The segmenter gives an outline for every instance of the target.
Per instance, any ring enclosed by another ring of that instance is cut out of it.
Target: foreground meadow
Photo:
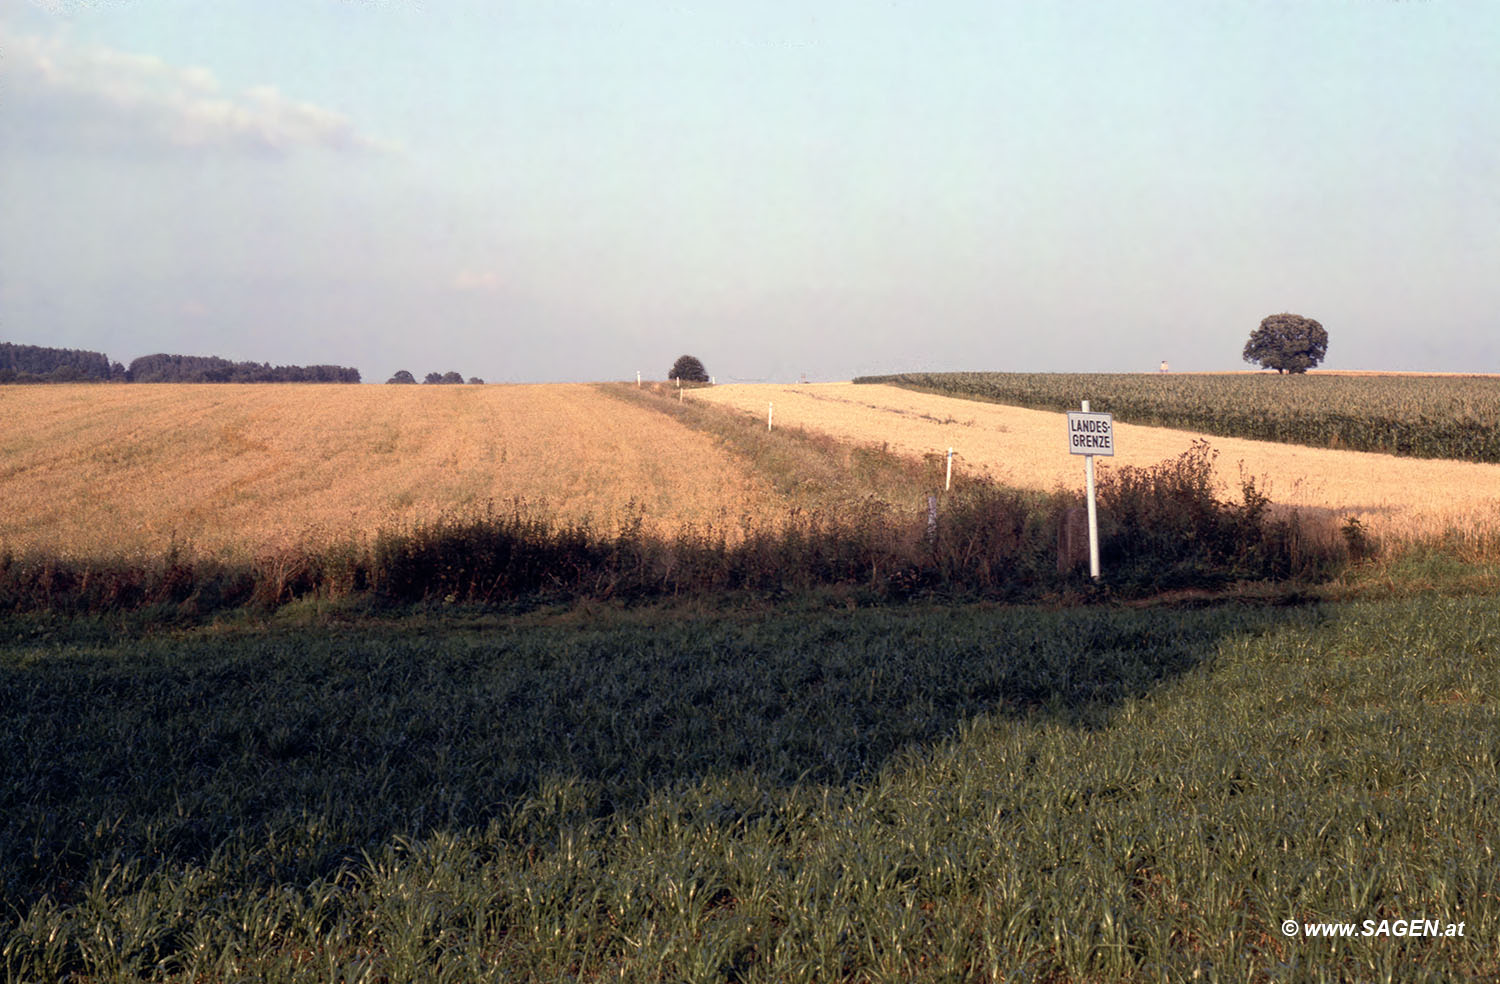
[[[690,397],[732,407],[764,420],[771,403],[777,425],[812,429],[853,442],[883,446],[912,455],[940,455],[955,447],[955,475],[979,474],[1009,486],[1041,490],[1082,485],[1082,461],[1067,453],[1063,414],[988,403],[875,384],[832,383],[803,385],[735,384],[694,391]],[[1247,476],[1276,504],[1343,522],[1353,516],[1375,536],[1397,542],[1439,540],[1478,552],[1495,548],[1500,534],[1500,464],[1402,458],[1384,454],[1312,448],[1216,435],[1209,440],[1218,455],[1217,474],[1221,486],[1234,491]],[[1095,460],[1100,470],[1147,466],[1178,456],[1205,435],[1196,432],[1115,422],[1117,455]]]
[[[1500,613],[1490,596],[1293,606],[1063,610],[970,606],[724,614],[598,609],[514,619],[482,614],[367,621],[305,608],[272,619],[120,639],[101,622],[20,618],[0,646],[0,961],[6,981],[1050,981],[1456,981],[1500,978],[1500,745]],[[1337,940],[1309,939],[1305,924],[1366,922],[1386,932]],[[1391,921],[1429,920],[1438,936],[1390,932]]]
[[[274,547],[344,539],[364,540],[375,532],[477,511],[490,502],[508,510],[519,500],[525,510],[562,524],[588,522],[606,534],[638,518],[647,530],[664,531],[690,526],[739,529],[745,518],[780,514],[785,506],[765,481],[700,434],[585,385],[512,386],[100,385],[0,386],[0,550],[84,557],[162,551],[173,542],[212,555],[240,558]]]

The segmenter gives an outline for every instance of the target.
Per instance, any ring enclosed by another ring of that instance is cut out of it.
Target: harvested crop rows
[[[775,425],[802,427],[848,440],[917,455],[939,455],[955,447],[955,476],[982,474],[1008,485],[1034,489],[1074,488],[1082,484],[1082,462],[1066,452],[1064,419],[1061,414],[923,393],[886,385],[834,383],[806,385],[733,384],[693,392],[691,398],[709,400],[764,418],[773,403]],[[1500,465],[1397,457],[1372,453],[1320,449],[1215,435],[1209,442],[1219,453],[1216,474],[1230,496],[1238,490],[1242,476],[1252,478],[1277,506],[1297,508],[1307,514],[1355,517],[1376,535],[1408,540],[1452,534],[1459,543],[1477,540],[1500,527]],[[1180,455],[1205,434],[1189,431],[1117,423],[1117,456],[1097,459],[1101,468],[1150,465]]]
[[[648,410],[623,404],[586,385],[508,386],[163,385],[146,386],[66,385],[3,388],[0,400],[0,551],[44,550],[62,556],[111,556],[143,551],[158,553],[172,543],[231,556],[288,544],[364,538],[378,531],[468,511],[521,508],[566,523],[588,522],[607,533],[638,516],[649,531],[689,526],[740,529],[743,515],[779,515],[784,507],[769,486],[705,437]]]

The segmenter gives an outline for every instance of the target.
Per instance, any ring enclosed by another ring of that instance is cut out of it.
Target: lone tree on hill
[[[412,373],[407,370],[402,369],[397,371],[391,378],[386,381],[390,384],[414,384],[416,381]]]
[[[1318,321],[1287,312],[1266,317],[1251,335],[1243,350],[1243,361],[1259,363],[1262,368],[1274,369],[1281,373],[1304,373],[1321,362],[1327,352],[1328,334]]]
[[[701,361],[692,355],[682,355],[674,363],[668,374],[668,380],[680,380],[686,382],[695,382],[706,383],[711,380]]]

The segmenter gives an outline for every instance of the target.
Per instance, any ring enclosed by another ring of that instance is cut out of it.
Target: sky
[[[1092,0],[694,3],[461,0],[0,0],[0,341],[102,351],[120,362],[161,351],[284,364],[354,365],[366,381],[452,370],[498,383],[663,378],[679,354],[695,354],[719,382],[825,380],[899,371],[1119,371],[1243,369],[1242,346],[1263,317],[1288,310],[1320,321],[1330,336],[1325,368],[1500,372],[1500,5],[1490,0]]]

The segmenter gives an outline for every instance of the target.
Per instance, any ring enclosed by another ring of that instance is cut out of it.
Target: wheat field
[[[647,531],[664,532],[688,525],[737,531],[745,520],[782,515],[786,507],[769,485],[704,436],[647,409],[624,404],[587,385],[387,386],[172,384],[117,386],[79,384],[0,388],[0,553],[39,550],[65,557],[126,556],[176,543],[201,553],[232,557],[290,545],[365,538],[378,531],[488,507],[523,510],[611,532],[638,516]]]
[[[938,455],[955,448],[955,476],[983,475],[1007,485],[1039,489],[1083,486],[1083,460],[1067,453],[1064,415],[934,395],[878,384],[825,383],[796,385],[732,384],[692,391],[689,397],[736,408],[765,421],[770,403],[775,425],[803,428],[912,455]],[[1207,439],[1218,454],[1216,474],[1229,496],[1237,493],[1243,477],[1252,478],[1277,506],[1342,519],[1355,516],[1375,536],[1404,542],[1448,536],[1453,542],[1478,544],[1500,527],[1500,465],[1407,458],[1214,436]],[[1123,466],[1147,466],[1180,455],[1204,435],[1189,431],[1115,423],[1117,455],[1095,458],[1100,471]]]
[[[373,533],[496,506],[613,532],[637,517],[649,532],[715,528],[732,538],[748,525],[774,523],[791,508],[763,477],[707,436],[648,409],[621,402],[586,384],[455,386],[160,385],[106,386],[80,384],[0,388],[0,552],[42,551],[66,558],[158,553],[172,543],[212,556],[241,557],[280,547],[369,538]],[[732,407],[763,420],[773,402],[776,422],[912,455],[938,456],[954,447],[956,481],[978,474],[1012,486],[1045,490],[1082,485],[1082,462],[1066,452],[1062,415],[919,393],[887,385],[811,384],[734,384],[690,391],[686,397]],[[1280,507],[1358,519],[1376,536],[1408,541],[1441,536],[1478,545],[1500,528],[1500,465],[1414,459],[1215,437],[1218,477],[1230,495],[1247,475]],[[1182,454],[1201,434],[1116,423],[1117,456],[1097,459],[1100,469],[1149,465]]]

